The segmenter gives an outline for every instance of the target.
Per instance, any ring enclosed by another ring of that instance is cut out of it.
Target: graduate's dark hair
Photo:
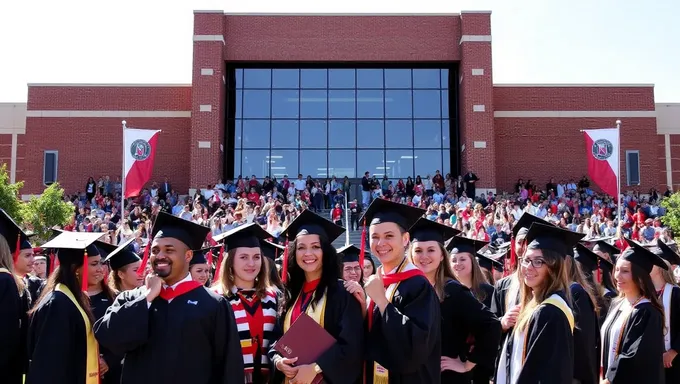
[[[572,281],[578,283],[586,292],[595,310],[597,316],[599,316],[600,310],[601,309],[596,298],[597,291],[593,285],[586,278],[580,262],[578,262],[571,257],[567,257],[565,261],[566,261],[568,269],[568,274]]]
[[[270,284],[277,288],[282,293],[284,289],[284,286],[279,274],[279,272],[275,261],[265,257],[264,261],[267,265],[269,272],[269,276]]]
[[[82,266],[82,261],[80,261],[80,265],[76,264],[59,264],[47,280],[45,288],[43,289],[39,299],[34,302],[33,308],[29,311],[29,315],[31,315],[36,311],[39,306],[38,304],[42,301],[44,297],[52,293],[58,284],[63,284],[70,290],[80,307],[86,314],[92,325],[95,320],[92,313],[89,299],[84,292],[81,291],[81,283],[76,275],[76,270]]]
[[[641,296],[647,298],[655,309],[657,309],[663,316],[664,312],[664,308],[656,292],[656,289],[652,282],[650,274],[645,272],[641,267],[633,263],[630,263],[631,272],[632,276],[632,280],[639,290]],[[619,292],[619,298],[624,298],[625,296],[624,292]],[[664,332],[666,332],[666,328],[664,323]]]
[[[613,281],[613,271],[612,273],[608,273],[607,271],[603,269],[602,272],[601,277],[602,275],[602,281],[601,285],[602,287],[607,289],[612,292],[617,293],[619,293],[618,292],[615,285]]]
[[[372,267],[372,271],[371,275],[375,274],[377,270],[375,263],[375,262],[372,257],[368,253],[370,253],[370,249],[369,252],[367,252],[366,256],[364,260],[367,261],[369,261]],[[364,266],[360,266],[362,267],[362,279],[368,277],[363,274],[363,270]]]
[[[337,282],[340,277],[339,272],[340,261],[336,250],[328,239],[323,236],[319,236],[321,249],[323,254],[321,277],[310,304],[313,309],[322,297],[325,290],[332,291],[337,289]],[[305,277],[304,272],[296,262],[297,239],[288,243],[288,280],[285,288],[284,295],[283,313],[285,313],[293,307],[296,299],[300,293],[305,282]]]
[[[487,283],[493,286],[494,286],[496,282],[493,276],[493,272],[487,269],[480,266],[480,268],[481,272],[485,279]]]

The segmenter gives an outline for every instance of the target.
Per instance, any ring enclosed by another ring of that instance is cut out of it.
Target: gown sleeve
[[[499,318],[503,316],[502,304],[501,289],[499,282],[497,282],[494,288],[494,291],[492,295],[490,309],[495,315]]]
[[[593,383],[597,381],[599,369],[598,346],[599,333],[595,310],[588,294],[581,285],[574,284],[571,289],[573,300],[573,312],[575,320],[574,339],[574,378],[584,383]]]
[[[242,352],[234,314],[232,309],[226,298],[220,296],[216,316],[214,354],[215,362],[213,368],[220,371],[215,373],[214,377],[221,377],[220,383],[243,383],[245,382]]]
[[[533,384],[540,383],[563,384],[571,384],[573,379],[573,335],[568,321],[561,309],[553,305],[547,304],[539,307],[534,314],[528,329],[526,345],[526,357],[516,384]]]
[[[10,274],[4,273],[0,273],[0,338],[2,345],[0,348],[0,367],[9,368],[11,363],[14,359],[11,356],[19,351],[20,337],[20,318],[21,318],[19,301],[20,299],[14,278]]]
[[[363,320],[360,303],[340,286],[336,291],[335,298],[326,305],[333,305],[337,323],[338,334],[336,338],[336,343],[319,357],[316,362],[322,370],[324,375],[333,383],[353,383],[360,377],[363,358],[363,339],[364,335]]]
[[[671,324],[671,329],[673,329],[675,334],[671,341],[671,349],[672,349],[680,354],[680,288],[674,287],[672,292],[671,299],[671,312],[670,317],[671,321],[675,321],[675,324]],[[680,358],[676,357],[672,362],[679,365]],[[666,330],[669,332],[671,330]]]
[[[662,348],[655,348],[656,346],[663,345],[663,319],[661,315],[655,316],[652,312],[656,309],[644,308],[637,308],[630,316],[628,320],[620,349],[620,353],[608,368],[606,378],[612,383],[616,383],[618,378],[640,378],[641,376],[636,365],[636,361],[647,359],[647,356],[652,356],[657,355],[657,359],[661,359],[662,351],[657,350]]]
[[[139,288],[134,290],[121,292],[116,298],[113,303],[107,310],[105,315],[95,323],[94,330],[97,341],[104,347],[116,355],[122,355],[143,345],[147,342],[149,335],[149,315],[150,309],[145,296]]]
[[[412,277],[412,281],[417,279],[421,283],[410,284],[408,302],[399,309],[394,304],[390,303],[386,306],[384,313],[376,320],[381,322],[382,339],[385,343],[385,349],[390,351],[391,362],[394,366],[387,368],[396,372],[407,373],[415,372],[427,362],[433,345],[438,342],[441,336],[440,329],[440,305],[439,300],[434,290],[429,283],[423,277]]]

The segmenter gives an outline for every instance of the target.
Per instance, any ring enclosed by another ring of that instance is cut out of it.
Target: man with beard
[[[125,356],[121,384],[147,383],[186,383],[207,384],[244,382],[244,373],[240,342],[232,309],[225,298],[215,294],[190,278],[189,265],[193,255],[191,249],[201,249],[209,229],[199,225],[160,211],[153,226],[150,259],[153,272],[147,278],[144,286],[120,294],[101,320],[96,323],[94,328],[96,337],[101,345],[116,354]]]

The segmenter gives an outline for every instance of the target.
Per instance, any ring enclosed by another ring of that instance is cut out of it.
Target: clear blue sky
[[[232,0],[165,0],[122,0],[114,2],[67,0],[57,2],[52,0],[0,1],[0,101],[26,101],[26,83],[187,83],[191,81],[193,9],[213,9],[237,12],[410,13],[458,12],[462,10],[492,10],[494,83],[654,83],[657,102],[680,102],[680,50],[676,47],[680,33],[680,0],[654,0],[643,2],[628,0],[572,0],[563,2],[552,0],[508,0],[444,1],[420,0],[415,2],[376,0],[344,0],[331,3],[300,0],[277,1],[267,0],[247,1],[236,3]]]

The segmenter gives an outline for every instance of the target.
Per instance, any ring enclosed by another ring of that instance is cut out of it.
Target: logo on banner
[[[601,160],[605,160],[609,158],[613,153],[613,144],[609,140],[601,139],[594,142],[592,146],[592,154],[596,159]]]
[[[130,151],[133,158],[138,161],[142,161],[147,159],[150,155],[151,151],[151,145],[145,140],[139,139],[134,141],[131,145]]]

